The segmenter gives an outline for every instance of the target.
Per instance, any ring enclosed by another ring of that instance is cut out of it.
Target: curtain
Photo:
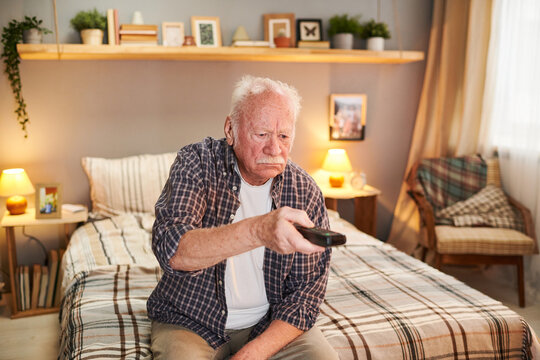
[[[486,78],[486,89],[483,109],[479,150],[485,154],[489,154],[496,148],[499,153],[502,184],[505,191],[530,209],[536,226],[536,234],[540,236],[540,48],[540,2],[536,0],[493,0],[493,23],[490,40]],[[532,284],[540,284],[540,256],[526,257],[525,267],[527,283]],[[527,286],[527,290],[536,292],[533,296],[540,298],[540,286]],[[507,280],[513,276],[505,273]]]
[[[423,158],[446,156],[456,156],[473,153],[477,150],[480,131],[480,121],[484,91],[487,57],[491,25],[491,1],[449,0],[435,0],[433,10],[432,23],[425,75],[405,175],[406,176],[415,162]],[[414,203],[406,193],[406,184],[402,183],[388,242],[405,252],[411,254],[421,239],[419,232],[419,216]]]

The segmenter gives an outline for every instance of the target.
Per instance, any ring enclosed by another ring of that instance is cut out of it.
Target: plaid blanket
[[[452,205],[441,210],[436,213],[436,217],[450,220],[454,226],[468,227],[475,226],[484,226],[513,229],[524,232],[524,225],[521,216],[516,216],[502,189],[493,185],[488,185],[474,195],[465,200],[457,202]]]
[[[417,189],[425,194],[426,198],[431,204],[435,212],[439,210],[447,207],[459,201],[465,200],[486,186],[487,165],[479,155],[472,155],[457,158],[443,158],[425,159],[420,162],[417,169]]]
[[[531,345],[540,346],[532,336],[528,325],[513,311],[462,283],[395,249],[358,231],[350,224],[340,219],[331,218],[331,226],[334,230],[346,233],[349,245],[334,249],[327,292],[317,324],[342,359],[490,359],[531,358]],[[150,322],[146,316],[146,299],[159,279],[159,268],[131,263],[126,265],[92,265],[76,274],[69,283],[60,312],[61,342],[59,358],[86,359],[107,357],[137,359],[151,358],[150,345]],[[69,246],[77,246],[78,241],[108,243],[106,236],[88,238],[84,235],[89,229],[75,231]],[[101,251],[98,243],[85,248]],[[84,254],[84,258],[91,259],[98,255]],[[109,261],[118,261],[111,252]],[[93,261],[80,261],[89,264]]]

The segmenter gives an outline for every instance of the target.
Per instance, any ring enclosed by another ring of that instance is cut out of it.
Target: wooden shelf
[[[18,44],[17,48],[21,58],[25,60],[181,60],[204,61],[235,61],[268,62],[321,63],[360,63],[383,64],[399,64],[420,61],[424,60],[424,53],[420,51],[384,51],[380,52],[364,50],[314,49],[282,48],[250,48],[230,47],[208,48],[186,47],[138,46],[60,44]]]

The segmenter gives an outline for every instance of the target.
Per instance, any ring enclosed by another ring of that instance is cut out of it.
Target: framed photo
[[[274,38],[278,36],[280,33],[290,38],[291,47],[295,47],[296,40],[295,21],[295,17],[294,13],[285,13],[283,14],[264,14],[264,28],[265,40],[270,42],[271,45],[274,46]]]
[[[322,27],[322,23],[321,19],[297,19],[296,25],[297,41],[322,41],[322,34],[323,32]]]
[[[162,22],[162,42],[163,46],[181,47],[184,42],[185,33],[184,28],[184,23],[180,22]]]
[[[191,16],[191,22],[192,34],[195,38],[197,48],[198,47],[221,47],[222,45],[219,17],[207,17]]]
[[[35,208],[36,210],[35,219],[45,218],[61,218],[62,210],[62,191],[61,184],[57,183],[49,183],[45,184],[36,184]]]
[[[329,118],[330,140],[364,140],[365,135],[365,131],[367,96],[364,94],[330,94],[330,111]]]

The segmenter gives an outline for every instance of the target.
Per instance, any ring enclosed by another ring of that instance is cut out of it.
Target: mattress
[[[452,277],[440,272],[384,243],[359,231],[352,225],[334,214],[331,218],[331,229],[347,234],[347,245],[335,248],[333,252],[327,290],[317,325],[342,359],[530,359],[540,346],[525,320],[501,303],[484,295]],[[150,342],[151,323],[146,314],[146,301],[160,277],[160,269],[151,251],[149,226],[152,221],[128,213],[104,219],[91,221],[76,230],[71,239],[62,262],[64,271],[63,288],[65,293],[60,312],[61,336],[59,359],[85,359],[105,357],[143,359],[151,359]]]

